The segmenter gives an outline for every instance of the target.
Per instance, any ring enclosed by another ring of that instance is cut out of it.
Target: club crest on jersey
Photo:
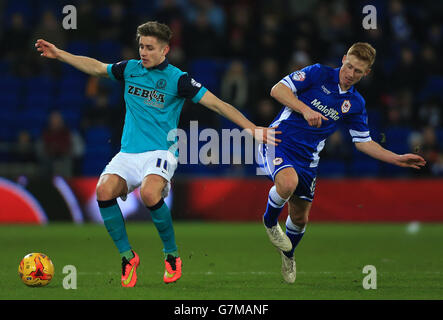
[[[165,88],[167,83],[165,79],[161,79],[157,81],[156,86],[157,89],[163,89]]]
[[[306,77],[306,76],[305,72],[301,71],[297,71],[292,75],[292,79],[296,81],[304,81]]]
[[[341,106],[342,113],[346,113],[350,110],[351,104],[349,100],[344,100],[343,104]]]
[[[273,161],[273,163],[276,167],[277,166],[283,163],[283,159],[279,157],[277,159],[276,157]]]

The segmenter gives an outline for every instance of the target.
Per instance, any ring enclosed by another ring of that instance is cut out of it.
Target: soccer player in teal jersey
[[[203,86],[194,80],[186,73],[168,63],[166,56],[170,49],[169,44],[172,34],[169,27],[160,23],[151,21],[137,27],[137,37],[140,59],[119,62],[114,64],[107,64],[88,57],[74,55],[60,49],[53,44],[41,39],[37,40],[35,45],[41,56],[58,60],[69,64],[81,71],[94,76],[108,77],[114,80],[124,81],[125,87],[124,96],[126,112],[120,151],[110,162],[101,174],[96,190],[98,204],[106,228],[118,249],[122,260],[122,273],[121,282],[123,287],[134,287],[137,280],[136,269],[140,262],[139,256],[133,251],[129,242],[123,217],[116,199],[120,197],[124,200],[129,192],[140,186],[141,199],[151,212],[152,220],[156,227],[164,246],[165,262],[165,272],[163,278],[165,283],[176,282],[181,276],[181,261],[177,249],[170,210],[163,200],[170,188],[170,181],[177,166],[177,156],[169,151],[174,142],[167,138],[170,132],[177,129],[180,113],[185,99],[190,99],[195,103],[199,103],[227,118],[248,131],[258,140],[265,143],[275,144],[280,141],[275,136],[278,132],[273,128],[264,128],[256,126],[242,115],[235,107],[219,99]]]

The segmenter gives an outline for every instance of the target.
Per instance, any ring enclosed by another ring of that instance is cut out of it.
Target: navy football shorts
[[[307,201],[312,202],[314,197],[317,171],[317,167],[310,167],[310,162],[304,161],[298,157],[295,153],[280,145],[274,147],[270,147],[261,143],[258,149],[260,162],[259,160],[260,167],[272,181],[274,181],[276,174],[281,170],[288,167],[293,167],[298,176],[299,181],[296,189],[294,193],[298,197]]]

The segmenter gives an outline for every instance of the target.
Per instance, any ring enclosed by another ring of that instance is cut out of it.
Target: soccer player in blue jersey
[[[35,46],[42,56],[60,60],[90,75],[105,77],[124,82],[124,98],[126,106],[126,113],[120,151],[105,168],[100,177],[96,190],[98,205],[106,228],[119,251],[122,261],[122,271],[121,284],[125,287],[134,287],[137,280],[136,269],[140,262],[139,256],[133,251],[129,242],[122,213],[116,200],[119,196],[123,199],[136,188],[140,186],[141,199],[151,212],[152,220],[156,227],[164,246],[165,262],[164,283],[176,282],[181,276],[181,261],[177,249],[170,210],[163,200],[170,188],[170,181],[177,166],[177,155],[172,153],[170,148],[176,141],[170,139],[169,133],[177,128],[180,113],[185,99],[190,99],[195,103],[199,103],[227,118],[248,131],[259,141],[273,145],[280,141],[275,136],[275,128],[259,128],[243,116],[236,108],[219,99],[199,83],[192,79],[189,75],[170,64],[166,57],[170,49],[169,44],[172,34],[169,27],[160,23],[151,21],[137,27],[137,37],[140,59],[119,62],[114,64],[107,64],[91,58],[71,54],[42,39],[37,40]]]
[[[356,43],[351,46],[342,60],[342,66],[336,69],[318,64],[308,66],[285,77],[271,89],[271,96],[284,106],[270,127],[278,126],[282,142],[272,150],[265,145],[261,145],[259,149],[262,156],[264,168],[274,184],[269,193],[266,211],[263,218],[266,231],[272,244],[279,249],[282,260],[282,274],[285,282],[292,283],[296,280],[296,265],[294,257],[294,250],[304,235],[314,195],[319,154],[324,146],[326,138],[336,130],[339,122],[343,123],[348,130],[357,149],[373,158],[402,167],[411,167],[417,169],[425,165],[425,160],[417,154],[407,154],[399,155],[385,149],[371,139],[364,99],[353,86],[368,74],[375,59],[376,51],[369,43]],[[278,217],[287,202],[289,214],[286,221],[286,232],[284,233],[278,222]]]

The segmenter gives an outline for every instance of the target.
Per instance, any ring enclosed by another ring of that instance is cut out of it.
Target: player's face
[[[346,90],[361,80],[363,76],[366,76],[370,71],[369,64],[366,62],[359,59],[353,55],[345,55],[342,60],[343,66],[340,68],[339,79],[342,89]]]
[[[169,51],[169,46],[163,42],[158,40],[156,37],[148,36],[141,36],[139,39],[139,52],[142,63],[145,68],[151,68],[158,65],[164,61],[166,55]]]

